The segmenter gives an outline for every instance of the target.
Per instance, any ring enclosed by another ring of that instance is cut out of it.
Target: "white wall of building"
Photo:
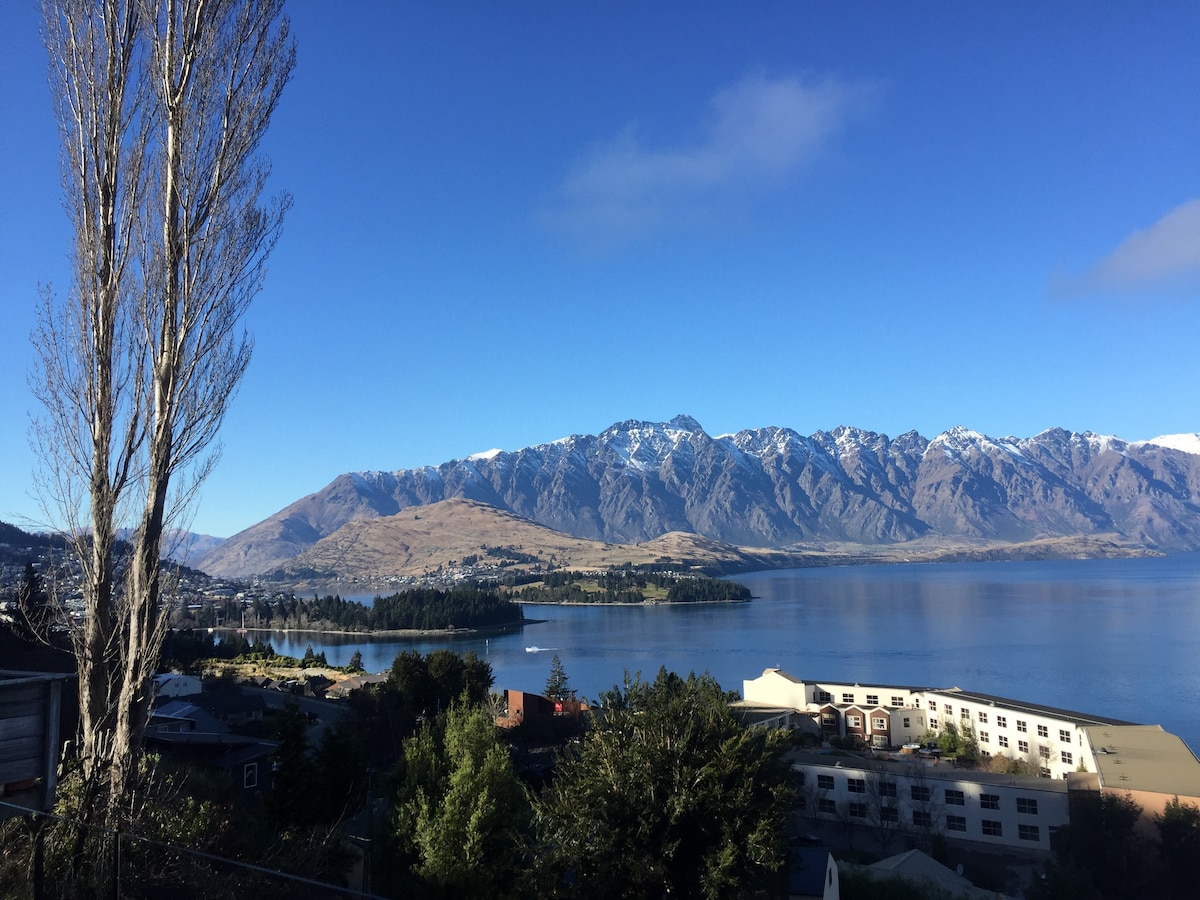
[[[836,762],[808,756],[792,765],[803,777],[802,793],[806,812],[821,819],[858,824],[865,828],[881,828],[882,808],[894,810],[893,834],[920,835],[940,834],[948,839],[973,841],[1016,849],[1050,851],[1050,832],[1069,822],[1067,786],[1061,781],[960,772],[947,767],[930,768],[922,765],[880,764],[876,766],[857,766],[851,758]]]

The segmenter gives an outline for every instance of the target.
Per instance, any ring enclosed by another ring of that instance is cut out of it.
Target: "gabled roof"
[[[1001,895],[975,887],[970,880],[943,865],[918,849],[914,849],[877,862],[867,867],[869,871],[897,875],[914,881],[928,883],[948,892],[951,896],[971,898],[995,898]]]

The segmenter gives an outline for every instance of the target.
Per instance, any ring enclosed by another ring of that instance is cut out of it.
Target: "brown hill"
[[[469,500],[454,499],[407,509],[397,515],[353,520],[300,554],[272,574],[278,580],[300,585],[359,584],[370,589],[381,588],[398,577],[421,577],[456,569],[485,574],[488,567],[514,572],[551,568],[604,569],[615,566],[659,563],[715,571],[739,571],[810,563],[819,555],[739,548],[692,534],[672,533],[638,544],[615,544],[577,538],[557,532],[517,515]]]
[[[777,568],[872,563],[1120,556],[1143,552],[1109,540],[1072,538],[1009,543],[983,540],[949,542],[917,541],[898,546],[833,545],[785,551],[734,546],[691,533],[673,532],[643,543],[621,544],[592,541],[563,534],[512,513],[470,500],[455,499],[407,509],[397,515],[353,520],[273,572],[270,577],[296,590],[357,593],[394,588],[406,580],[435,576],[483,576],[558,569],[599,570],[626,565],[664,564],[673,568],[725,574]]]

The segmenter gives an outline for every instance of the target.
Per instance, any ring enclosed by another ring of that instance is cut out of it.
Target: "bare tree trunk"
[[[34,387],[47,411],[35,428],[35,446],[43,458],[43,504],[66,523],[83,573],[84,616],[75,633],[81,710],[81,754],[89,787],[85,796],[109,794],[108,817],[118,818],[133,786],[165,627],[162,560],[164,535],[177,522],[214,462],[211,448],[226,410],[249,361],[251,344],[238,323],[265,276],[265,262],[279,234],[290,197],[259,207],[269,168],[255,154],[294,65],[295,53],[279,0],[42,0],[63,150],[64,187],[75,233],[74,280],[65,302],[46,290],[41,325],[34,337],[43,369]],[[120,528],[130,527],[132,551],[117,559]]]

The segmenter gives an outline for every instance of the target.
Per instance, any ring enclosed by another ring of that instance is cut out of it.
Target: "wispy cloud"
[[[593,148],[574,165],[560,185],[546,219],[551,225],[586,237],[618,241],[650,230],[673,229],[693,222],[697,214],[719,215],[720,201],[734,195],[744,198],[788,181],[811,163],[865,106],[876,90],[870,85],[834,79],[772,78],[756,73],[718,92],[710,101],[710,113],[693,140],[678,146],[647,146],[639,136],[636,125],[628,125],[617,136]]]
[[[1135,231],[1108,254],[1079,275],[1065,279],[1059,286],[1064,293],[1075,294],[1096,293],[1127,295],[1188,290],[1200,287],[1200,197],[1176,207],[1146,229]]]

